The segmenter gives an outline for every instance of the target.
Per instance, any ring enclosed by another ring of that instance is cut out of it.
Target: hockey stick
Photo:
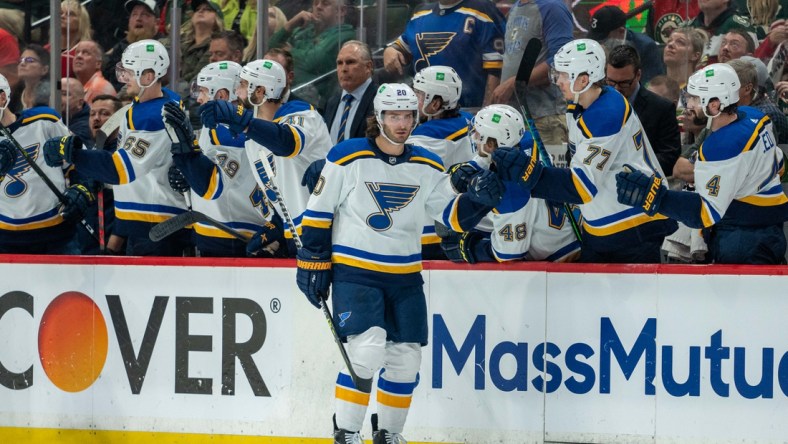
[[[553,166],[550,156],[547,152],[536,126],[525,97],[526,89],[532,72],[542,48],[542,42],[536,38],[532,38],[526,45],[516,77],[516,84],[522,84],[520,88],[515,87],[515,97],[518,104],[525,119],[527,127],[533,138],[537,146],[538,155],[540,156],[544,165],[551,167]],[[582,243],[582,235],[577,221],[568,204],[564,202],[563,207],[569,220],[574,234],[578,241]]]
[[[289,228],[297,248],[301,249],[303,246],[299,235],[281,194],[273,180],[273,171],[264,152],[260,152],[259,157],[265,171],[265,177],[259,175],[265,187],[273,192],[277,200],[277,204]],[[333,317],[327,305],[328,294],[321,295],[321,309],[326,319],[333,337],[340,351],[343,360],[347,368],[355,387],[362,391],[369,392],[371,389],[371,380],[363,380],[355,373],[346,350],[337,332]]]
[[[159,223],[151,228],[149,235],[150,240],[157,242],[195,223],[205,223],[213,226],[244,242],[249,242],[249,238],[231,227],[200,212],[190,210]]]
[[[100,149],[103,148],[106,141],[111,134],[121,126],[125,118],[125,114],[131,106],[131,104],[124,106],[117,111],[104,122],[96,134],[95,141],[95,146]]]
[[[66,206],[68,203],[64,195],[54,184],[51,180],[40,167],[21,146],[18,142],[4,125],[0,124],[0,132],[9,140],[13,143],[15,147],[22,155],[28,164],[34,171],[44,182],[47,186],[56,196],[62,205]],[[80,222],[87,232],[98,241],[98,236],[92,226],[83,218]]]

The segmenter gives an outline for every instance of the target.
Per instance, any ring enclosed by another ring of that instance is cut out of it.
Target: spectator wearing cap
[[[734,28],[742,28],[752,33],[753,40],[757,40],[749,18],[738,14],[736,6],[732,0],[698,0],[698,6],[700,11],[696,17],[690,22],[689,26],[705,31],[709,38],[708,44],[706,45],[701,62],[702,66],[717,62],[721,45],[722,37],[724,35]]]
[[[606,71],[606,82],[626,97],[637,115],[660,165],[663,171],[668,172],[673,171],[673,167],[681,152],[681,145],[680,134],[676,114],[676,105],[669,100],[655,94],[641,85],[642,72],[640,59],[635,48],[625,44],[613,48],[607,58]]]
[[[157,33],[157,18],[159,10],[155,0],[129,0],[124,3],[126,11],[129,13],[128,25],[125,38],[112,47],[106,54],[107,58],[102,71],[103,77],[111,82],[116,91],[120,91],[123,86],[115,77],[115,67],[121,60],[122,54],[128,45],[141,40],[150,39],[156,39],[160,37]]]
[[[752,55],[755,50],[755,43],[750,35],[746,30],[739,28],[732,29],[722,37],[719,56],[718,58],[720,63],[726,63],[730,61],[746,55]]]
[[[656,76],[664,73],[665,69],[659,49],[655,41],[643,33],[636,33],[626,28],[626,14],[618,6],[604,6],[595,12],[591,18],[591,25],[587,37],[601,43],[609,50],[621,44],[629,44],[636,49],[642,63],[642,82],[646,83]]]
[[[91,103],[94,97],[98,95],[116,95],[116,91],[109,81],[104,78],[101,72],[103,50],[96,41],[86,40],[79,43],[75,48],[75,57],[73,63],[75,76],[82,84],[85,91],[85,95],[84,99],[86,103]]]
[[[769,98],[765,93],[767,78],[766,68],[760,60],[752,58],[747,59],[739,58],[727,62],[736,72],[741,85],[739,92],[739,101],[737,105],[754,107],[770,117],[772,121],[774,133],[778,144],[788,143],[788,121],[785,116],[776,105]],[[756,63],[760,64],[761,70]]]

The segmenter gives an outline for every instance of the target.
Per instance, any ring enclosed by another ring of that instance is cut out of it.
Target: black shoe
[[[407,444],[407,441],[403,438],[401,434],[397,433],[391,433],[384,429],[383,429],[373,433],[373,444]]]
[[[334,437],[334,444],[363,444],[363,441],[360,436],[359,432],[352,432],[342,429],[340,429],[335,432]]]

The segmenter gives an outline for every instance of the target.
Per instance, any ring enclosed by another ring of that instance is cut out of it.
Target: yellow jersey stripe
[[[169,219],[174,215],[166,214],[159,214],[141,213],[132,211],[122,210],[115,207],[115,216],[119,219],[130,221],[153,223],[159,223]]]
[[[590,131],[587,127],[582,117],[577,121],[581,130],[586,138],[592,138],[593,136]]]
[[[712,215],[711,211],[708,207],[705,201],[702,200],[701,205],[701,219],[704,227],[708,227],[712,226],[715,222]]]
[[[468,133],[468,128],[467,126],[460,129],[446,137],[445,139],[454,141],[455,140]]]
[[[396,265],[382,264],[364,261],[355,257],[344,256],[334,253],[332,257],[332,263],[341,264],[363,269],[380,272],[394,274],[407,274],[419,272],[422,270],[422,266],[421,261],[415,264],[403,265]]]
[[[209,133],[210,138],[212,142],[215,145],[219,146],[220,144],[218,137],[218,135],[216,129],[211,129]]]
[[[112,160],[119,177],[119,184],[129,184],[129,176],[124,163],[120,155],[117,152],[112,154]]]
[[[457,12],[466,13],[464,14],[472,15],[484,21],[491,22],[493,21],[490,16],[478,10],[466,7],[462,7],[458,9],[457,8]]]
[[[737,199],[741,202],[747,203],[753,205],[766,207],[767,206],[776,206],[788,202],[788,197],[783,193],[771,196],[761,196],[755,195]]]
[[[461,196],[457,196],[454,200],[452,204],[451,211],[449,219],[450,227],[453,230],[457,232],[461,232],[465,231],[461,227],[459,222],[458,213],[458,205],[460,197]]]
[[[134,124],[133,121],[133,106],[128,109],[127,114],[127,118],[128,126],[130,130],[135,130]]]
[[[427,245],[436,244],[441,242],[441,238],[435,234],[425,234],[427,235],[422,235],[421,240],[421,244],[423,245]]]
[[[359,151],[351,154],[340,159],[335,163],[338,165],[343,165],[348,162],[358,157],[363,156],[369,156],[373,157],[375,156],[374,152],[367,150],[362,150],[364,151]]]
[[[295,141],[295,150],[289,155],[285,158],[292,158],[298,155],[302,149],[303,141],[298,131],[291,125],[287,125],[293,134]]]
[[[292,239],[293,237],[291,231],[288,229],[284,231],[284,237],[287,239]],[[302,234],[302,227],[303,226],[299,225],[296,228],[296,232],[300,237]]]
[[[370,395],[363,393],[357,391],[349,390],[345,388],[337,386],[335,389],[335,397],[336,399],[360,405],[367,406],[369,402]]]
[[[235,237],[215,227],[207,225],[201,224],[194,224],[185,228],[193,228],[196,233],[203,236],[216,238],[231,239],[236,239]],[[240,233],[245,234],[250,237],[255,234],[249,230],[239,229],[235,229]]]
[[[389,394],[378,389],[376,399],[379,404],[384,405],[388,407],[399,408],[405,409],[410,407],[412,399],[412,396],[398,396]]]
[[[35,222],[31,223],[15,225],[16,224],[9,224],[4,222],[0,222],[0,229],[8,231],[22,231],[39,229],[46,228],[58,225],[63,222],[63,218],[58,214],[53,217],[49,219]]]
[[[303,218],[301,224],[302,227],[310,227],[326,229],[331,228],[332,221],[320,220]]]
[[[214,171],[213,172],[205,194],[202,197],[203,199],[208,200],[213,200],[214,196],[217,191],[219,184],[219,176],[218,167],[214,167]]]
[[[572,172],[572,177],[573,183],[583,203],[589,203],[594,198],[591,194],[586,188],[582,181],[577,175],[576,173]]]
[[[485,69],[498,69],[502,68],[504,62],[500,61],[483,61],[483,65],[482,68]]]
[[[645,214],[641,214],[633,218],[625,220],[599,228],[590,226],[585,220],[583,223],[584,230],[590,234],[598,237],[612,235],[628,229],[633,228],[654,220],[658,220],[667,219],[667,217],[660,214],[655,215],[654,217],[650,217]]]
[[[43,119],[57,122],[59,120],[58,117],[52,114],[41,114],[29,117],[22,120],[22,124],[26,124]]]
[[[759,135],[762,128],[768,120],[768,116],[764,116],[758,123],[752,134],[750,138],[746,144],[742,152],[746,152],[750,150],[757,139]]]
[[[411,160],[416,162],[429,164],[442,172],[445,172],[445,168],[438,162],[436,162],[426,157],[414,156],[415,157],[411,157]]]
[[[421,11],[414,14],[411,19],[412,20],[416,19],[423,16],[428,15],[433,11],[430,10],[424,10],[426,11]]]

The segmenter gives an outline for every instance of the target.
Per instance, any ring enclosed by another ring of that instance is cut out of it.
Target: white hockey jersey
[[[309,192],[301,183],[304,172],[311,163],[325,157],[332,145],[328,130],[323,119],[313,106],[301,101],[285,102],[274,115],[274,123],[286,126],[294,135],[296,146],[289,157],[275,156],[270,149],[250,139],[246,141],[247,156],[260,189],[266,190],[262,178],[266,174],[261,159],[267,159],[274,175],[272,179],[282,196],[298,233],[300,233],[301,219],[309,198]],[[265,191],[269,201],[274,202],[276,199],[272,192]],[[285,238],[293,237],[286,227]],[[280,212],[278,205],[274,205],[276,212]],[[280,214],[286,225],[285,215]]]
[[[21,153],[17,152],[14,166],[6,175],[0,185],[2,189],[0,196],[0,243],[17,245],[33,242],[45,242],[57,239],[61,240],[67,235],[74,235],[73,226],[61,227],[63,220],[58,211],[60,202],[44,181],[31,167]],[[58,113],[47,107],[36,107],[24,111],[8,129],[19,144],[41,169],[60,192],[66,189],[66,179],[62,168],[46,166],[43,155],[43,145],[49,138],[59,138],[69,134]],[[0,133],[0,139],[6,138]]]
[[[220,124],[214,129],[203,128],[199,137],[199,144],[204,154],[220,168],[223,176],[223,189],[221,195],[213,200],[196,197],[192,201],[194,210],[201,212],[221,222],[250,237],[270,218],[271,212],[267,200],[255,181],[255,177],[246,166],[249,162],[245,145],[246,137],[242,134],[233,136],[226,126]],[[200,237],[217,239],[235,239],[230,235],[208,224],[196,223],[193,228],[198,237],[197,245],[200,249]]]

